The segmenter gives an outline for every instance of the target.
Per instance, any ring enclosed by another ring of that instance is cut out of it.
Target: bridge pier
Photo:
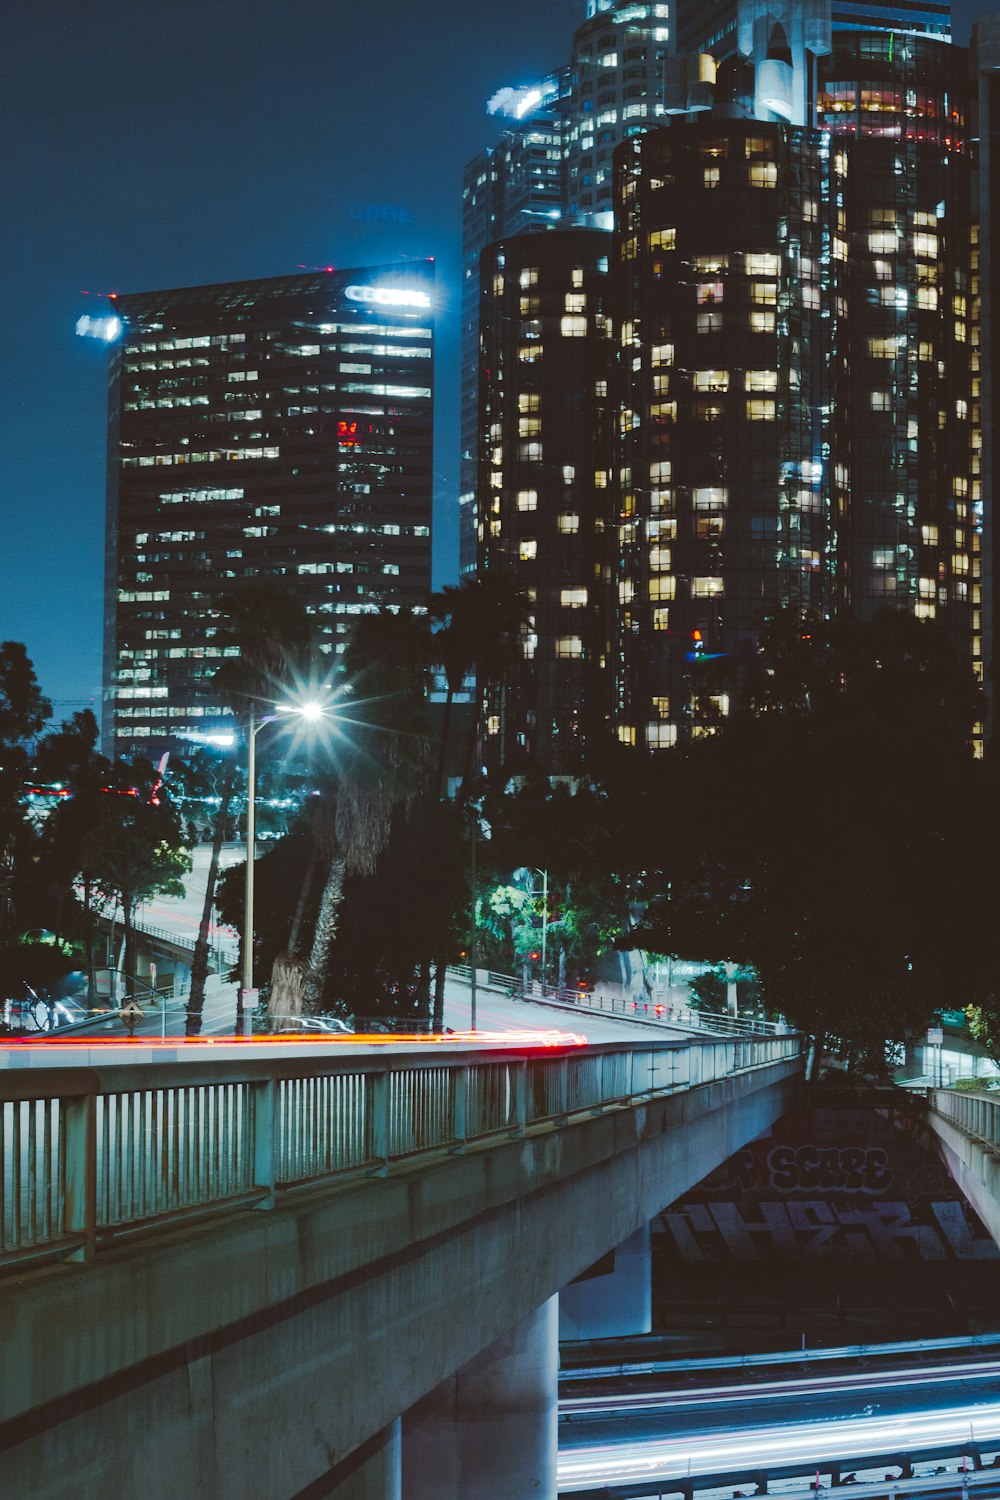
[[[558,1344],[558,1297],[553,1297],[411,1408],[403,1417],[403,1500],[512,1500],[549,1500],[556,1495]]]
[[[321,1484],[323,1500],[401,1500],[401,1419],[397,1419],[358,1449]],[[312,1486],[306,1493],[320,1500],[316,1486]]]
[[[644,1335],[652,1331],[651,1271],[651,1229],[648,1223],[620,1245],[608,1256],[563,1289],[559,1296],[559,1334],[562,1341],[596,1340]]]

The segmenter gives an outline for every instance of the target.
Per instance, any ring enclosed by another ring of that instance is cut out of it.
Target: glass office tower
[[[964,112],[966,53],[937,41],[867,32],[834,34],[830,52],[813,57],[817,127],[733,116],[733,107],[651,133],[619,150],[614,306],[620,322],[622,419],[618,459],[617,730],[621,741],[654,749],[710,732],[730,706],[727,696],[765,615],[789,603],[863,619],[888,606],[943,622],[957,650],[973,659],[977,609],[971,270],[975,224]]]
[[[625,0],[588,0],[586,16],[573,38],[569,64],[534,85],[499,90],[490,103],[491,111],[506,119],[506,128],[497,145],[478,155],[466,168],[464,187],[464,229],[460,518],[460,568],[465,576],[476,569],[477,377],[479,350],[479,257],[488,245],[499,239],[561,227],[612,228],[614,151],[620,142],[661,120],[665,112],[666,61],[671,51],[670,4]]]
[[[219,665],[217,600],[226,587],[253,576],[286,578],[317,618],[322,650],[335,658],[352,615],[383,609],[422,610],[431,585],[434,266],[429,261],[119,296],[113,304],[124,331],[111,356],[105,643],[104,745],[111,755],[211,743],[231,734],[231,721],[211,682]]]
[[[610,430],[614,346],[607,304],[609,235],[597,230],[566,230],[499,241],[482,254],[482,325],[479,494],[483,497],[479,544],[480,570],[512,579],[529,600],[530,621],[503,681],[489,688],[483,755],[488,765],[520,770],[532,767],[559,774],[578,773],[587,754],[607,732],[611,709],[609,656]]]

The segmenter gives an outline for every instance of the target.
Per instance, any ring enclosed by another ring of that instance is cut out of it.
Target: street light
[[[248,1016],[256,1004],[258,993],[253,985],[255,821],[256,778],[256,735],[268,724],[285,717],[295,717],[312,724],[329,716],[330,704],[317,700],[306,700],[299,704],[292,703],[275,705],[275,711],[257,721],[254,703],[250,703],[247,733],[248,760],[244,938],[242,984],[239,994],[237,1033],[248,1034]]]
[[[528,879],[529,888],[527,893],[531,898],[541,894],[543,903],[542,922],[541,963],[541,978],[542,988],[544,994],[547,970],[547,933],[549,913],[548,898],[548,871],[535,867],[523,867],[515,873],[515,878],[523,873]],[[535,889],[531,877],[535,875],[540,876],[542,880],[542,888],[540,892]]]

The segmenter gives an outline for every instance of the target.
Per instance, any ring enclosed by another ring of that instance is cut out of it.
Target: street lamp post
[[[276,705],[276,712],[256,720],[255,705],[250,701],[247,734],[247,805],[246,830],[245,910],[242,976],[237,1015],[237,1035],[250,1035],[251,1013],[257,1004],[258,992],[253,985],[254,921],[255,807],[256,791],[256,735],[267,725],[286,715],[296,716],[312,723],[327,716],[327,705],[311,700],[300,705],[292,704]]]

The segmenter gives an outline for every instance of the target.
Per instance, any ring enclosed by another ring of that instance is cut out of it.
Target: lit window
[[[936,260],[938,255],[938,238],[936,234],[920,233],[914,233],[912,242],[915,254]]]
[[[746,401],[746,416],[748,421],[776,421],[776,402],[772,400],[754,398]]]
[[[697,330],[699,334],[721,331],[723,327],[723,313],[721,309],[710,310],[697,313]]]
[[[713,165],[703,168],[703,184],[706,189],[712,189],[720,186],[721,180],[721,168],[717,165]]]
[[[692,498],[693,508],[697,511],[711,511],[725,508],[728,500],[728,490],[724,487],[711,486],[713,487],[695,487],[692,491]]]
[[[747,276],[752,277],[760,276],[767,277],[776,277],[780,274],[781,262],[780,256],[775,253],[747,253],[744,257],[744,269]]]
[[[693,371],[693,390],[700,392],[723,392],[728,389],[729,381],[729,372],[724,370]]]
[[[722,577],[703,577],[692,577],[691,586],[692,597],[699,598],[722,597],[724,590]]]
[[[526,288],[537,285],[539,277],[539,272],[537,268],[526,268],[521,271],[519,280],[521,288]]]
[[[518,398],[518,408],[520,412],[537,412],[540,408],[540,395],[533,393],[521,393]]]
[[[773,188],[777,187],[777,165],[773,162],[765,162],[755,161],[750,163],[748,173],[750,187]]]
[[[872,391],[870,397],[870,403],[872,411],[884,412],[888,412],[892,410],[891,394],[887,391]]]
[[[897,237],[895,231],[878,230],[868,234],[868,249],[874,255],[895,254],[897,247]]]
[[[519,556],[521,561],[526,561],[535,560],[537,555],[537,540],[531,539],[522,539],[519,545]]]
[[[770,370],[746,370],[745,375],[745,387],[747,391],[762,392],[777,390],[777,372]]]
[[[935,525],[921,525],[921,538],[924,544],[936,547],[939,543],[939,528]]]
[[[562,659],[583,658],[583,647],[582,638],[577,635],[558,637],[556,641],[556,657]]]
[[[538,500],[538,494],[536,490],[522,489],[517,492],[516,502],[518,511],[527,512],[537,510]]]
[[[541,343],[532,343],[520,346],[518,356],[520,362],[530,363],[535,362],[542,358],[543,352]]]
[[[561,332],[563,337],[585,337],[587,332],[587,321],[585,317],[577,316],[563,316],[561,320]]]
[[[938,307],[938,292],[936,287],[930,286],[918,286],[917,291],[917,306],[919,310],[936,311]]]
[[[650,749],[664,749],[673,747],[676,743],[677,737],[677,729],[675,725],[659,723],[652,723],[647,726],[647,744]]]
[[[588,602],[588,590],[584,588],[570,588],[560,590],[560,605],[565,608],[576,608],[585,607]]]
[[[674,250],[676,246],[676,228],[671,227],[650,231],[648,241],[650,249]]]
[[[562,513],[557,518],[557,526],[560,533],[571,534],[579,532],[580,526],[580,519],[578,514],[568,513]]]
[[[676,596],[676,578],[672,575],[663,575],[650,578],[648,586],[649,598],[652,603],[656,603],[666,600],[673,600]]]
[[[869,337],[868,342],[868,357],[890,359],[895,358],[898,351],[897,341],[895,337]]]
[[[774,333],[776,324],[776,319],[774,311],[758,310],[751,310],[749,317],[749,326],[751,331],[757,333]]]

